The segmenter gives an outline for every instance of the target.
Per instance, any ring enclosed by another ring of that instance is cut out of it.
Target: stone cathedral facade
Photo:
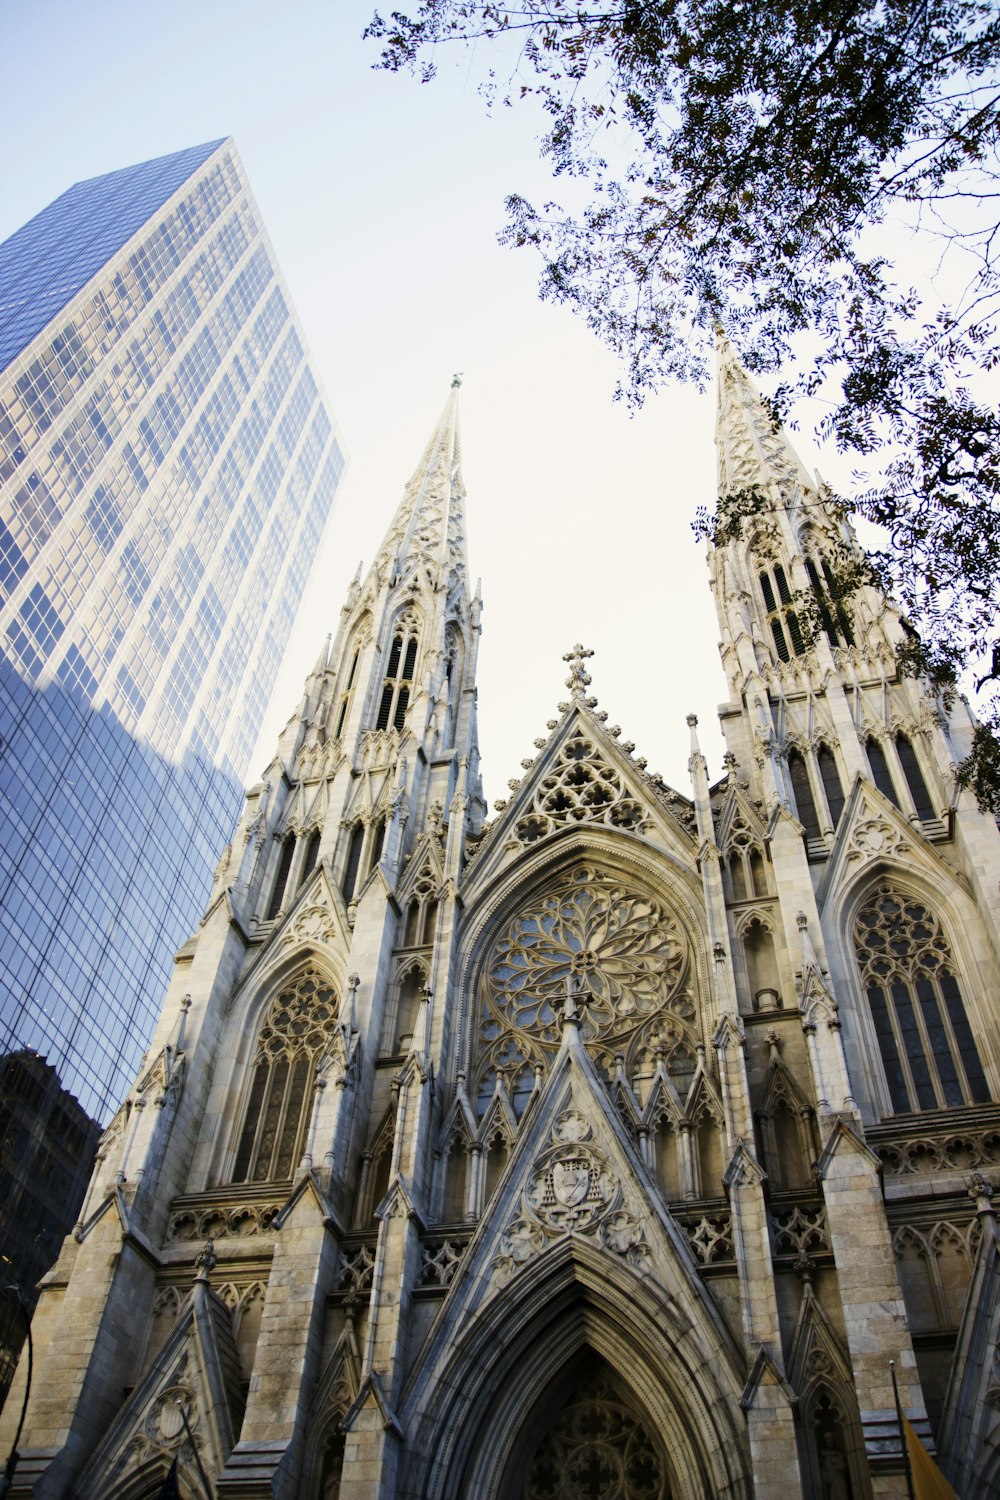
[[[729,699],[720,712],[728,750],[721,780],[711,781],[691,717],[690,787],[676,792],[653,774],[592,694],[587,650],[568,652],[567,694],[491,823],[485,820],[475,713],[480,602],[467,577],[455,388],[366,578],[359,576],[218,871],[209,910],[184,949],[141,1075],[105,1134],[81,1220],[46,1281],[35,1321],[36,1372],[12,1494],[90,1500],[155,1500],[173,1462],[184,1497],[302,1500],[859,1500],[907,1494],[888,1361],[895,1361],[903,1407],[963,1498],[1000,1492],[1000,1237],[990,1195],[1000,1152],[998,827],[953,786],[971,724],[893,670],[902,627],[891,604],[872,590],[838,601],[824,569],[845,529],[724,344],[720,356],[718,444],[721,493],[759,485],[769,508],[709,558]],[[796,603],[811,589],[823,628],[804,633]]]

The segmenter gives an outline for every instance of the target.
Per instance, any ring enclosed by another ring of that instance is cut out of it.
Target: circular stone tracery
[[[649,895],[624,885],[619,877],[586,864],[565,874],[527,909],[509,922],[487,961],[480,1038],[496,1067],[506,1067],[505,1058],[539,1058],[538,1046],[547,1051],[560,1043],[561,1016],[570,987],[582,1016],[584,1041],[598,1043],[596,1050],[605,1066],[613,1062],[614,1051],[626,1050],[650,1017],[669,1009],[673,1019],[690,1020],[695,1012],[685,985],[689,964],[688,944],[677,922]]]
[[[660,1453],[639,1419],[600,1368],[585,1378],[543,1438],[531,1461],[523,1493],[524,1500],[668,1500],[670,1487]]]

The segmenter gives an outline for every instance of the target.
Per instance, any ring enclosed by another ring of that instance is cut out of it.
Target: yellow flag
[[[956,1493],[923,1445],[908,1419],[904,1415],[903,1419],[915,1500],[958,1500]]]

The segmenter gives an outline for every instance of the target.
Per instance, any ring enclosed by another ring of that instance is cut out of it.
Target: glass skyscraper
[[[210,890],[213,866],[234,825],[262,716],[344,465],[343,449],[233,141],[221,140],[76,184],[0,247],[0,1054],[28,1051],[44,1057],[89,1114],[101,1121],[129,1088],[160,1005],[172,955],[195,927]]]

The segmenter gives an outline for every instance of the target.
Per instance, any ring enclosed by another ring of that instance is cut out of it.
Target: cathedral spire
[[[717,378],[718,400],[716,435],[719,494],[725,496],[754,485],[762,487],[777,498],[776,491],[781,494],[785,504],[793,503],[804,490],[816,491],[817,483],[809,474],[783,429],[777,426],[762,397],[725,334],[720,329],[717,333]]]
[[[443,410],[394,515],[376,560],[379,574],[395,582],[423,570],[435,587],[445,583],[450,589],[465,578],[466,566],[464,511],[465,492],[461,474],[461,454],[458,394],[462,377],[456,373]]]

